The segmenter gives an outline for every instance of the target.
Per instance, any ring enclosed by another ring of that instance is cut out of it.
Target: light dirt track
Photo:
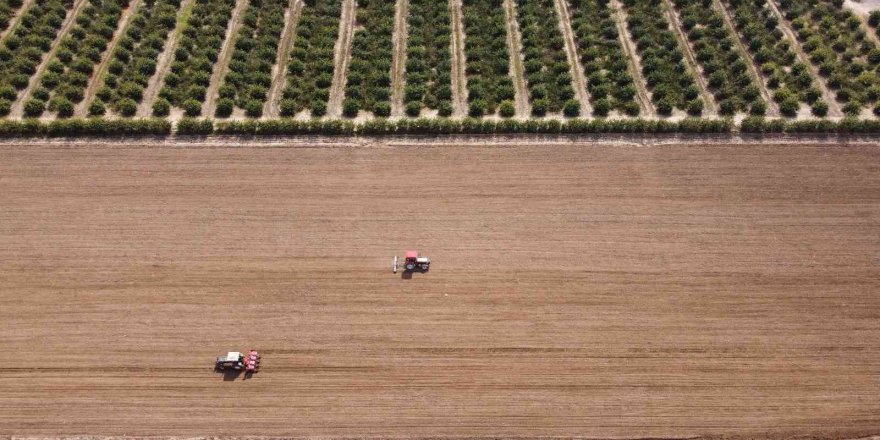
[[[518,147],[388,147],[379,141],[371,148],[76,148],[5,145],[0,152],[0,351],[15,361],[0,365],[0,435],[94,435],[533,436],[647,437],[704,435],[858,437],[880,432],[880,265],[880,151],[876,146],[824,147],[603,147],[598,145]],[[251,346],[264,351],[264,370],[251,380],[227,382],[210,371],[214,355]],[[390,274],[391,255],[416,246],[435,261],[432,272],[406,279]]]

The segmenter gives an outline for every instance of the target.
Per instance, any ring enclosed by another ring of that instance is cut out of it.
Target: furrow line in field
[[[215,112],[218,96],[218,90],[226,73],[234,51],[234,45],[241,27],[243,18],[250,0],[237,0],[236,5],[232,13],[232,17],[228,26],[223,45],[219,54],[218,60],[214,67],[208,88],[205,95],[206,99],[202,111],[202,116],[213,117]]]
[[[408,22],[409,14],[409,4],[408,0],[397,0],[396,4],[395,21],[393,39],[393,45],[391,77],[391,115],[397,117],[402,117],[404,114],[404,90],[406,81],[405,77],[407,54]]]
[[[169,71],[172,62],[174,58],[174,50],[177,48],[182,31],[188,17],[191,13],[195,0],[183,0],[177,16],[177,24],[173,32],[166,42],[162,52],[159,57],[155,74],[151,77],[145,90],[143,98],[138,107],[137,116],[142,117],[148,117],[152,112],[152,107],[157,98],[165,77]]]
[[[656,115],[647,87],[646,82],[641,70],[640,61],[634,48],[634,44],[628,30],[626,23],[626,11],[623,10],[619,0],[610,0],[610,5],[613,10],[613,16],[617,25],[619,38],[628,63],[628,67],[631,75],[636,86],[637,96],[637,100],[640,107],[641,116],[646,117],[652,117]]]
[[[556,10],[560,19],[559,23],[565,44],[565,49],[571,69],[572,79],[572,85],[575,90],[575,94],[581,105],[581,115],[586,116],[592,113],[587,88],[587,82],[577,49],[578,48],[571,25],[571,17],[568,8],[567,0],[554,0]]]
[[[462,0],[449,0],[450,15],[452,35],[450,40],[451,60],[451,64],[452,68],[451,77],[453,112],[453,116],[462,117],[467,114],[467,95],[466,62],[464,47],[466,37],[463,30],[462,5]]]

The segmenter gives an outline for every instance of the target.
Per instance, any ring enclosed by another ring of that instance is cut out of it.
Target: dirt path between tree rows
[[[33,75],[31,76],[27,87],[19,93],[18,97],[11,107],[9,116],[12,118],[21,118],[23,114],[24,103],[32,93],[48,66],[49,61],[53,59],[55,54],[59,48],[61,42],[75,23],[75,19],[86,4],[89,3],[88,0],[75,0],[73,6],[69,11],[49,51],[44,54],[41,62]]]
[[[185,22],[191,13],[196,0],[183,0],[178,11],[177,18],[177,23],[171,34],[167,39],[161,53],[158,58],[156,71],[149,81],[142,100],[138,107],[137,116],[142,117],[149,117],[152,113],[152,107],[157,99],[165,78],[174,59],[174,54],[179,42]]]
[[[628,30],[626,15],[627,14],[619,0],[610,0],[609,7],[612,8],[612,15],[617,25],[619,38],[625,56],[627,60],[628,69],[636,87],[637,95],[637,102],[640,108],[640,116],[645,117],[652,117],[656,115],[650,95],[648,91],[645,79],[642,74],[642,70],[640,64],[640,57],[635,49],[635,45]]]
[[[707,84],[701,68],[696,59],[687,37],[682,29],[676,9],[670,0],[663,0],[661,7],[667,15],[671,29],[676,36],[678,40],[685,57],[685,62],[692,76],[700,89],[700,93],[706,105],[703,115],[718,115],[718,105]]]
[[[24,0],[21,7],[16,10],[15,14],[11,17],[7,28],[2,32],[0,32],[0,40],[4,39],[8,35],[17,27],[25,13],[31,6],[35,0]]]
[[[744,38],[738,31],[736,27],[732,16],[725,3],[720,0],[713,0],[715,8],[720,11],[726,25],[734,37],[734,40],[746,60],[748,69],[752,77],[756,82],[763,98],[767,104],[767,116],[779,116],[779,108],[776,102],[772,98],[771,94],[766,86],[765,78],[758,70],[753,55],[748,49],[744,43]]]
[[[407,48],[408,33],[409,5],[408,0],[396,0],[395,22],[393,36],[393,47],[391,73],[391,116],[396,117],[402,117],[405,115],[404,110],[404,91],[406,84],[406,80],[405,76],[406,72]]]
[[[95,70],[84,93],[84,97],[82,101],[76,105],[74,112],[74,116],[83,117],[87,115],[88,106],[94,101],[97,92],[103,83],[106,72],[114,51],[122,36],[126,34],[130,22],[140,6],[142,0],[132,0],[128,8],[122,11],[122,14],[119,20],[119,25],[114,33],[111,41],[104,53],[102,55],[102,60]]]
[[[304,5],[302,0],[290,0],[289,6],[285,14],[285,27],[281,36],[276,62],[273,68],[272,84],[268,93],[268,98],[265,104],[263,113],[265,118],[275,118],[279,116],[280,112],[280,103],[285,85],[289,60],[292,48],[291,46],[295,36],[297,26],[302,9]]]
[[[554,0],[555,7],[559,20],[559,24],[565,44],[565,49],[568,60],[571,67],[572,81],[572,85],[575,91],[575,95],[581,105],[581,115],[586,116],[591,115],[592,111],[589,99],[590,97],[587,88],[587,82],[578,52],[578,48],[572,27],[570,15],[567,0]]]
[[[804,51],[796,35],[790,26],[790,24],[773,0],[767,0],[767,2],[779,21],[778,25],[788,39],[798,58],[807,68],[819,87],[824,101],[828,104],[828,116],[833,117],[840,117],[844,115],[833,93],[831,93],[826,81],[820,74]]]
[[[344,100],[348,69],[348,65],[350,61],[353,37],[356,19],[356,0],[343,0],[341,13],[339,35],[334,50],[334,70],[333,77],[329,93],[329,98],[327,108],[327,116],[338,118],[342,116],[342,105]]]
[[[218,56],[218,61],[214,66],[209,86],[206,92],[206,98],[202,110],[202,115],[208,117],[213,117],[215,112],[218,96],[219,89],[225,77],[235,49],[235,42],[238,38],[239,30],[241,29],[245,11],[247,10],[249,4],[249,0],[237,0],[236,5],[232,13],[223,45]]]
[[[453,117],[463,117],[468,113],[467,96],[468,96],[466,70],[467,61],[465,53],[465,34],[463,29],[462,0],[449,0],[451,28],[452,33],[450,43],[452,73],[451,77]]]
[[[515,97],[516,115],[520,118],[527,118],[531,116],[531,111],[529,101],[529,92],[525,76],[523,64],[523,55],[521,45],[521,39],[514,0],[504,0],[503,5],[506,17],[506,26],[507,30],[506,35],[508,49],[510,56],[510,74],[513,80],[515,91]]]
[[[409,8],[409,4],[408,0],[396,0],[395,17],[394,27],[392,39],[393,48],[392,55],[392,62],[390,75],[391,79],[391,95],[390,100],[392,117],[402,117],[405,115],[404,110],[404,90],[406,86],[406,69],[408,30]]]

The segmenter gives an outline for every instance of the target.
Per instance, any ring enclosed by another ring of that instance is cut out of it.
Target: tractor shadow
[[[223,375],[223,380],[226,381],[234,381],[238,379],[242,374],[242,370],[223,370],[225,371],[220,371]]]
[[[401,274],[401,279],[405,280],[409,280],[413,278],[413,274],[417,274],[421,275],[427,273],[427,271],[425,270],[415,269],[417,270],[407,271],[402,271]]]

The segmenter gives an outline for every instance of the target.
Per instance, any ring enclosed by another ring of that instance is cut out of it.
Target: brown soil
[[[840,117],[844,115],[834,95],[830,91],[824,78],[822,77],[805,52],[790,25],[773,0],[768,0],[767,3],[779,20],[779,26],[791,44],[792,48],[795,52],[799,61],[805,64],[813,77],[822,94],[823,99],[828,105],[828,116],[833,117]]]
[[[102,60],[95,69],[88,86],[84,93],[84,98],[75,108],[74,115],[81,117],[87,116],[87,111],[88,107],[94,100],[99,87],[103,86],[104,77],[113,53],[122,35],[126,33],[129,23],[131,19],[140,6],[141,0],[132,0],[127,8],[123,10],[119,19],[119,24],[107,48],[102,55]]]
[[[375,139],[367,148],[145,148],[137,143],[83,147],[5,144],[0,150],[0,351],[9,356],[0,376],[0,435],[361,436],[635,437],[818,438],[855,437],[880,432],[880,345],[880,264],[880,149],[876,146],[690,146],[631,147],[584,143],[506,147],[391,145]],[[225,381],[211,371],[214,355],[253,347],[264,351],[263,370],[250,380]],[[431,272],[402,278],[390,273],[391,256],[416,247],[434,260]]]
[[[241,28],[244,14],[247,9],[249,4],[249,0],[237,0],[236,4],[229,22],[223,45],[218,55],[218,61],[215,63],[208,89],[206,92],[206,98],[202,110],[202,116],[213,117],[215,113],[216,105],[218,98],[219,89],[226,74],[234,52],[234,46]]]
[[[263,113],[266,118],[275,118],[279,116],[280,112],[280,103],[285,85],[291,51],[291,45],[296,34],[296,29],[303,6],[303,0],[291,0],[285,14],[285,21],[286,25],[282,33],[278,50],[277,60],[273,70],[273,78]]]
[[[619,0],[610,0],[609,5],[613,10],[613,16],[617,24],[619,36],[623,51],[628,61],[628,66],[636,87],[637,95],[637,101],[640,107],[640,117],[655,117],[656,113],[653,106],[640,65],[640,58],[635,49],[635,45],[628,31],[626,20],[626,12]]]
[[[779,109],[766,85],[766,77],[758,71],[753,55],[744,44],[744,38],[738,31],[735,25],[732,15],[724,2],[720,0],[714,0],[714,6],[721,14],[739,49],[748,62],[746,63],[748,67],[750,74],[755,81],[767,106],[767,116],[779,116]]]
[[[560,29],[564,39],[567,58],[571,67],[572,81],[572,85],[575,91],[575,95],[581,104],[581,116],[587,116],[592,112],[587,89],[587,82],[577,49],[578,48],[572,28],[570,16],[568,8],[567,0],[554,0],[555,8],[559,17]]]
[[[391,116],[400,117],[404,116],[404,96],[407,53],[408,25],[409,14],[408,5],[408,0],[396,0],[395,25],[393,35],[393,61],[391,69]]]
[[[21,19],[24,14],[31,6],[34,2],[34,0],[24,0],[21,6],[17,9],[12,17],[11,17],[7,27],[3,32],[0,32],[0,40],[6,37],[11,31],[17,27]]]
[[[152,115],[152,107],[157,99],[165,78],[169,70],[174,57],[174,52],[178,44],[184,24],[182,20],[192,8],[195,0],[183,0],[180,5],[176,26],[166,42],[163,50],[158,59],[156,73],[151,77],[145,90],[143,98],[138,108],[137,116],[146,117]]]
[[[452,36],[450,44],[452,72],[451,79],[453,116],[458,117],[464,117],[467,113],[467,99],[468,95],[466,73],[465,39],[466,37],[463,29],[462,0],[449,0],[451,27]]]
[[[329,98],[327,108],[327,115],[330,117],[341,117],[346,85],[348,66],[351,56],[351,49],[356,18],[356,0],[342,0],[342,6],[339,35],[334,50],[334,64],[335,66],[331,86],[329,92]]]
[[[665,11],[671,29],[676,36],[684,54],[685,58],[685,62],[691,75],[695,80],[698,86],[705,105],[704,115],[718,115],[718,104],[710,91],[706,80],[693,52],[688,39],[682,29],[677,12],[672,2],[668,0],[664,0],[662,7]]]
[[[506,38],[511,60],[510,65],[510,74],[513,80],[515,95],[516,115],[520,118],[527,118],[531,116],[531,110],[529,102],[529,92],[525,76],[523,64],[523,58],[519,28],[516,12],[516,6],[513,0],[504,0],[503,5],[506,16],[506,25],[507,29]]]
[[[43,57],[36,71],[30,78],[28,86],[20,92],[17,99],[11,107],[9,117],[14,118],[21,118],[23,115],[23,109],[25,101],[32,93],[49,64],[63,39],[74,24],[76,17],[82,9],[88,2],[85,0],[76,0],[67,15],[50,49]]]

